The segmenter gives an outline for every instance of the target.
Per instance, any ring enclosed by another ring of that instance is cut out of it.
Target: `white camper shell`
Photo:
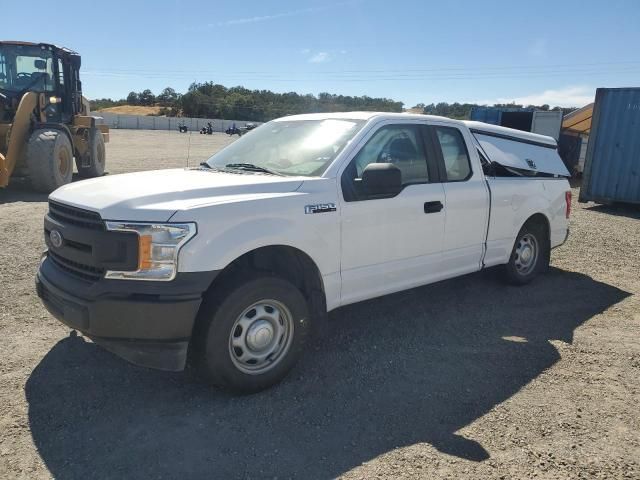
[[[515,173],[530,176],[537,176],[535,175],[571,177],[558,153],[556,140],[551,137],[484,123],[472,121],[466,121],[465,123],[471,132],[490,162],[497,163]]]

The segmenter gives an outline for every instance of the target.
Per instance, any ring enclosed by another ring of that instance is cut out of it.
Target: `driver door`
[[[341,207],[341,256],[342,304],[347,304],[428,283],[439,276],[438,262],[443,246],[444,226],[446,201],[442,184],[438,181],[436,159],[432,145],[425,143],[425,125],[418,123],[386,123],[370,133],[360,148],[347,164],[340,177],[343,200]],[[358,183],[366,166],[372,162],[396,164],[402,175],[402,189],[398,195],[386,198],[369,198],[358,192]]]

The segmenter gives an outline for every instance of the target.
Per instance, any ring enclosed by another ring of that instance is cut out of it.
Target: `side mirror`
[[[396,165],[389,163],[370,163],[363,171],[361,182],[361,189],[363,194],[374,197],[379,196],[391,197],[397,195],[402,189],[402,177],[400,169]]]

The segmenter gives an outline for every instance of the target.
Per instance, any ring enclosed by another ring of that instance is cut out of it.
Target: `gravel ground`
[[[33,278],[43,246],[42,217],[46,209],[45,198],[15,186],[0,192],[0,285],[0,478],[334,478],[640,478],[640,301],[640,210],[574,204],[570,241],[552,253],[552,270],[525,288],[502,286],[495,271],[488,271],[346,307],[332,313],[329,334],[314,344],[284,384],[260,394],[238,398],[198,383],[187,374],[158,372],[132,366],[69,331],[47,313],[35,296]],[[179,166],[197,163],[232,140],[223,135],[204,136],[162,132],[114,131],[108,149],[109,173]]]

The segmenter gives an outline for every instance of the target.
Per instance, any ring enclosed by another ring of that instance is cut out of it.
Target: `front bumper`
[[[96,282],[90,282],[76,277],[61,269],[46,256],[42,261],[36,277],[36,287],[38,295],[49,312],[64,324],[81,332],[108,350],[136,365],[172,371],[183,370],[186,363],[188,346],[196,316],[202,300],[202,295],[214,279],[217,272],[200,272],[180,273],[172,282],[155,282],[100,279]]]

